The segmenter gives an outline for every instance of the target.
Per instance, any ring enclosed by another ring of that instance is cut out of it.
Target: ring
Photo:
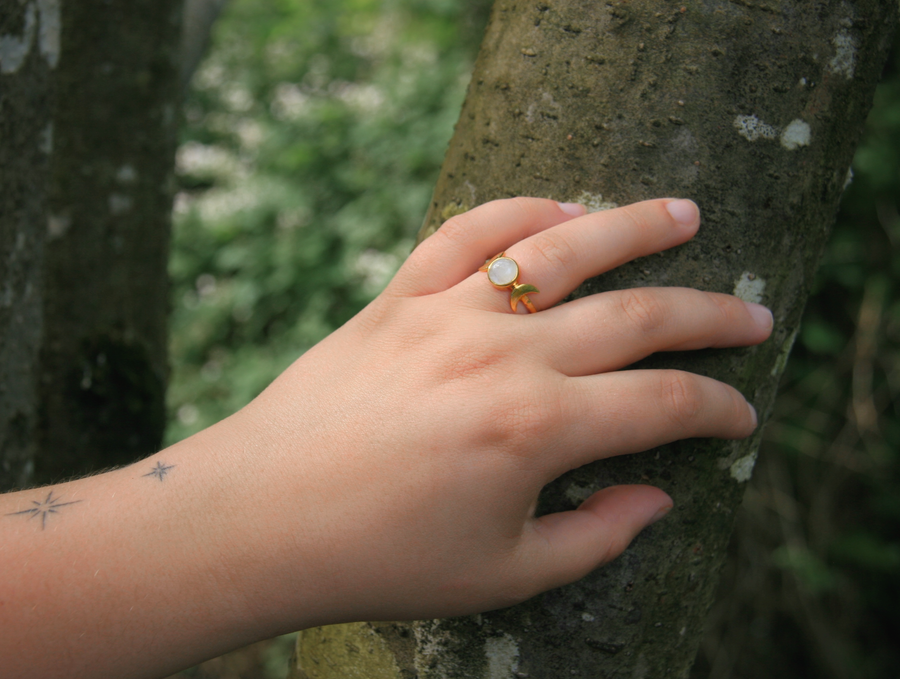
[[[495,288],[511,290],[510,299],[511,311],[516,312],[519,300],[524,304],[529,313],[536,313],[536,309],[527,295],[540,292],[535,286],[527,284],[518,284],[519,270],[518,264],[513,259],[506,257],[504,251],[485,262],[478,270],[487,273],[488,279]]]

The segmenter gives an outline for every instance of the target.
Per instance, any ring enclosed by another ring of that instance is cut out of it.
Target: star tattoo
[[[175,465],[166,465],[162,462],[158,461],[155,467],[149,473],[142,475],[145,477],[149,476],[153,476],[157,478],[162,482],[169,470],[175,467]]]
[[[53,491],[50,491],[46,499],[42,501],[32,501],[33,507],[29,509],[17,512],[7,514],[7,516],[22,515],[29,515],[29,518],[41,517],[41,522],[42,530],[44,530],[46,525],[46,519],[49,514],[57,514],[59,508],[80,502],[82,500],[65,502],[60,502],[61,498],[53,498]]]

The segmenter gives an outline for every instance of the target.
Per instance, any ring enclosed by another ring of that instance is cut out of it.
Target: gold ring
[[[527,294],[534,294],[540,292],[535,286],[527,284],[518,284],[519,268],[516,262],[502,252],[485,262],[478,270],[487,273],[488,279],[493,286],[498,289],[507,289],[511,290],[510,299],[510,305],[513,312],[517,310],[518,301],[522,302],[530,313],[535,313],[536,309]]]

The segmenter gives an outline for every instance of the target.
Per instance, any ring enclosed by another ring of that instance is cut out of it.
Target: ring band
[[[486,272],[490,283],[497,289],[507,289],[511,290],[510,299],[511,311],[516,312],[519,300],[523,303],[529,313],[536,313],[536,309],[527,294],[534,294],[540,292],[535,286],[527,284],[518,284],[519,268],[516,262],[502,252],[487,261],[478,271]]]

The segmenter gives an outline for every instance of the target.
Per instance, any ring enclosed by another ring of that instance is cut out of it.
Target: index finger
[[[490,257],[520,240],[585,214],[585,208],[581,205],[540,198],[518,197],[491,201],[450,219],[416,248],[401,268],[390,287],[401,294],[424,295],[446,290],[467,278]]]

